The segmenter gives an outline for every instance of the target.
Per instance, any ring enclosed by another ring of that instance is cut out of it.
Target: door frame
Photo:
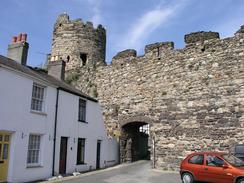
[[[66,174],[67,162],[68,145],[68,137],[61,136],[60,141],[60,146],[59,161],[59,174]],[[61,160],[62,156],[62,153],[66,154],[64,155],[65,157],[64,162],[64,166],[63,168],[61,162],[62,158]],[[62,146],[63,145],[65,145],[66,148],[63,149]],[[63,139],[64,141],[62,141]],[[62,143],[64,142],[64,144]],[[64,149],[64,153],[63,151]],[[61,169],[62,168],[64,169]]]
[[[0,131],[0,135],[2,135],[1,145],[2,144],[0,155],[3,156],[4,151],[3,147],[4,149],[4,144],[8,144],[7,155],[7,162],[5,166],[6,170],[5,169],[6,173],[4,176],[5,177],[0,178],[0,182],[7,182],[8,178],[9,165],[10,159],[10,150],[12,135],[12,133],[5,131]],[[9,137],[8,141],[4,141],[5,134],[6,135],[10,136]],[[3,163],[4,163],[4,159],[3,161],[1,156],[0,159],[2,162]]]

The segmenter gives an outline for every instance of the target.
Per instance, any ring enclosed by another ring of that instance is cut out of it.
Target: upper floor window
[[[79,99],[79,107],[78,116],[78,120],[82,122],[86,122],[86,101],[82,99]]]
[[[44,95],[45,87],[38,85],[34,83],[33,85],[32,94],[31,109],[32,110],[43,112],[44,110]]]

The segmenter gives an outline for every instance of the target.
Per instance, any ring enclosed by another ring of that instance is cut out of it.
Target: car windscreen
[[[229,163],[233,166],[237,167],[244,166],[244,161],[243,161],[240,159],[232,155],[226,155],[228,154],[221,156]]]

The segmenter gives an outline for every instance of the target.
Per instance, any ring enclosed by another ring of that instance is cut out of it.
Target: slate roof
[[[0,55],[0,67],[3,65],[16,71],[21,72],[37,79],[42,80],[55,86],[59,89],[81,97],[92,101],[97,102],[97,100],[87,95],[61,80],[59,80],[47,74],[47,73],[40,69],[29,67],[31,66],[25,66],[15,61],[4,56]]]

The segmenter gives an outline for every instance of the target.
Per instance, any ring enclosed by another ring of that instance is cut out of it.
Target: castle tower
[[[88,22],[84,23],[81,19],[70,20],[68,14],[65,13],[58,16],[57,20],[54,26],[52,49],[50,60],[53,61],[63,59],[66,63],[66,71],[69,70],[78,68],[83,67],[93,67],[99,65],[105,65],[106,41],[106,30],[100,25],[96,28],[94,28],[92,22]]]

